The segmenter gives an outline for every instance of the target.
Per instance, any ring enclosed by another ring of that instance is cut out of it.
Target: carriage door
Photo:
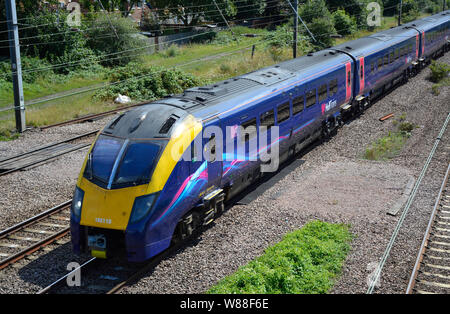
[[[419,34],[417,34],[416,37],[416,61],[419,57]]]
[[[360,60],[359,77],[359,83],[360,81],[359,88],[359,95],[363,94],[365,85],[365,70],[364,57],[362,57],[358,60]]]
[[[422,42],[421,53],[421,57],[424,58],[425,52],[425,31],[423,31],[422,34]]]
[[[221,182],[222,173],[223,153],[223,146],[225,142],[225,134],[222,129],[220,123],[219,119],[215,119],[204,129],[203,136],[203,154],[205,158],[207,165],[208,183],[208,187],[213,186],[219,187]]]
[[[351,66],[351,62],[347,62],[349,63],[346,63],[346,80],[345,85],[346,83],[346,98],[345,102],[348,103],[350,100],[352,92],[352,83]]]

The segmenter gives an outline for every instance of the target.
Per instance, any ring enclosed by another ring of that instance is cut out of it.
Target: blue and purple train
[[[181,241],[201,226],[209,224],[224,208],[224,203],[262,176],[261,167],[268,162],[248,157],[253,153],[247,143],[267,135],[277,126],[278,136],[256,152],[267,151],[276,143],[279,151],[278,160],[282,162],[319,137],[328,137],[341,125],[348,115],[352,116],[365,110],[374,98],[395,85],[405,82],[432,59],[449,50],[450,26],[450,10],[337,46],[313,53],[212,85],[188,89],[182,94],[169,97],[140,106],[121,115],[111,122],[99,133],[84,162],[75,190],[71,212],[71,233],[73,248],[76,253],[87,252],[97,257],[104,258],[123,253],[129,261],[144,261],[162,252],[175,242]],[[223,147],[237,147],[241,142],[245,149],[230,154]],[[204,157],[206,150],[210,159]]]

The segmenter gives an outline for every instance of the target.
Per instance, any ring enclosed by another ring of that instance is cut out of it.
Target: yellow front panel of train
[[[147,185],[143,185],[121,189],[109,190],[103,189],[83,178],[80,181],[80,188],[85,192],[81,214],[81,225],[109,229],[122,230],[126,230],[131,213],[135,198],[146,194]]]

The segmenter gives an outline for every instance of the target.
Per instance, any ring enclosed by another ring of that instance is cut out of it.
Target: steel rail
[[[379,265],[376,269],[374,275],[366,293],[368,294],[372,294],[379,279],[383,268],[385,264],[396,239],[405,219],[411,205],[415,197],[419,187],[422,181],[434,155],[450,120],[450,113],[449,113],[438,135],[427,159],[418,178],[410,195],[398,222],[396,226],[386,249],[380,261]]]
[[[35,243],[12,255],[4,259],[0,260],[0,270],[6,267],[11,264],[16,262],[24,257],[33,253],[41,248],[50,244],[66,235],[70,232],[70,228],[68,227],[54,233],[38,242]],[[71,200],[54,207],[46,211],[24,221],[0,232],[0,239],[3,239],[13,234],[22,230],[27,227],[35,224],[42,220],[47,218],[54,214],[70,208]]]
[[[21,158],[23,157],[42,150],[56,146],[61,144],[66,143],[77,140],[82,138],[91,136],[99,132],[99,129],[95,131],[90,132],[80,135],[61,141],[62,142],[53,143],[37,148],[27,152],[10,157],[0,160],[0,164],[1,163],[15,159]]]
[[[435,219],[438,208],[441,202],[443,192],[446,186],[450,173],[450,164],[449,164],[436,200],[433,210],[431,214],[425,234],[413,269],[407,289],[405,294],[411,294],[414,288],[416,279],[419,271],[420,265],[423,259],[425,252],[426,247],[429,241],[431,231],[433,223]]]
[[[23,169],[37,165],[56,158],[69,153],[83,149],[91,145],[91,143],[86,143],[88,144],[78,146],[67,150],[63,150],[62,152],[38,160],[34,160],[30,162],[24,164],[18,167],[11,169],[5,171],[0,173],[0,177],[12,173],[19,171]],[[19,160],[26,157],[31,156],[35,153],[42,151],[49,148],[56,147],[59,145],[97,134],[100,130],[95,131],[91,132],[78,136],[56,143],[50,144],[28,152],[14,156],[10,157],[0,161],[0,163],[8,161],[11,161],[15,159]]]

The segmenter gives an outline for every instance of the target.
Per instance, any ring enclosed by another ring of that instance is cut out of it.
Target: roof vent
[[[122,114],[109,125],[108,129],[113,130],[118,123],[125,115],[125,113]]]
[[[349,46],[345,46],[346,49],[350,50],[354,49],[353,48]]]
[[[175,123],[179,117],[172,115],[166,121],[161,128],[159,132],[161,134],[167,134]]]

